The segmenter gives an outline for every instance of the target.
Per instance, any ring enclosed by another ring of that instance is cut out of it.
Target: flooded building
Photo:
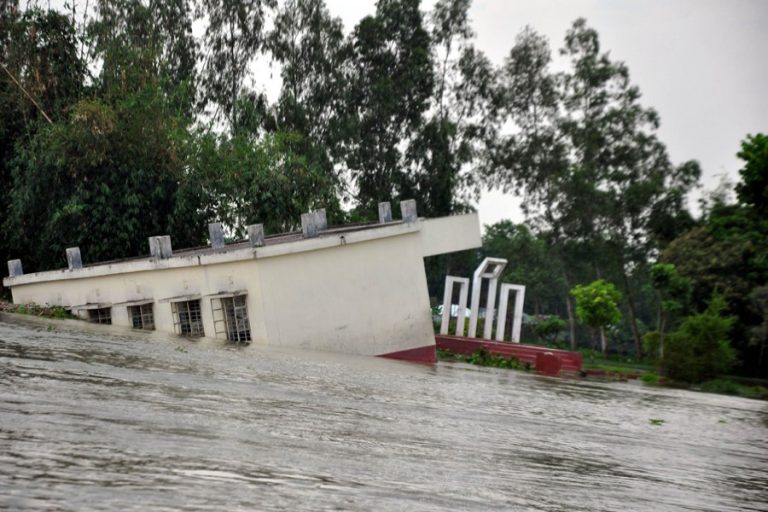
[[[401,202],[402,220],[393,220],[389,203],[380,203],[378,223],[329,227],[323,210],[302,215],[302,231],[265,237],[261,224],[249,226],[247,241],[225,244],[221,224],[209,224],[210,246],[174,252],[169,235],[149,238],[150,256],[83,266],[78,247],[67,249],[67,269],[24,274],[21,260],[8,261],[9,275],[2,283],[12,291],[13,302],[63,307],[87,321],[162,331],[186,337],[208,337],[237,342],[253,342],[286,347],[424,361],[434,361],[435,343],[423,257],[480,247],[481,241],[477,214],[470,214],[431,219],[418,218],[414,200]]]

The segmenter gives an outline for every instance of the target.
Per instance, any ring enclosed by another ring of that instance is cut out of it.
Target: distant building
[[[481,243],[477,214],[419,220],[414,201],[401,202],[403,220],[393,221],[388,202],[380,204],[380,223],[329,228],[323,210],[302,215],[302,231],[265,237],[261,225],[249,226],[249,240],[225,245],[220,223],[209,225],[211,246],[173,252],[169,236],[149,238],[150,256],[83,266],[78,248],[67,249],[68,269],[24,274],[20,260],[8,261],[10,276],[2,281],[12,292],[14,302],[65,307],[83,319],[95,322],[162,331],[186,337],[208,337],[237,342],[252,342],[287,347],[425,361],[435,360],[435,341],[423,257],[479,247]]]

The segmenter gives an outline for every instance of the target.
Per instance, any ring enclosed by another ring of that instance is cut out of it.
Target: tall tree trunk
[[[570,344],[571,350],[576,351],[576,323],[573,311],[572,299],[571,299],[570,295],[566,295],[566,305],[568,317],[570,338]]]
[[[605,334],[605,330],[604,327],[600,327],[599,332],[600,333],[601,349],[604,358],[608,357],[607,356],[607,342]]]
[[[631,326],[635,345],[636,356],[639,360],[642,354],[641,345],[641,340],[637,324],[636,313],[636,308],[633,294],[631,290],[628,278],[624,269],[623,261],[622,260],[621,272],[624,288],[627,299]]]

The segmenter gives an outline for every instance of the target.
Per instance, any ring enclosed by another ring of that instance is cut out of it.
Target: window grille
[[[200,337],[204,336],[204,331],[202,319],[200,300],[190,300],[192,301],[171,302],[174,321],[174,329],[177,334],[190,337]]]
[[[141,304],[143,305],[128,306],[129,317],[131,318],[132,326],[135,329],[154,330],[155,328],[153,313],[153,304]]]
[[[215,328],[217,337],[224,337],[229,341],[240,343],[248,343],[251,339],[250,327],[249,323],[246,300],[246,295],[238,295],[231,297],[212,298],[211,302]]]
[[[111,324],[111,310],[110,306],[105,308],[101,308],[93,309],[88,310],[89,318],[89,322],[93,323],[104,324]]]

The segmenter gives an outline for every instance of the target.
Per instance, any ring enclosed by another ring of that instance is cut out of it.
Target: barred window
[[[153,312],[153,305],[151,304],[145,304],[130,306],[128,306],[128,310],[132,325],[134,329],[154,330],[155,328]]]
[[[104,324],[111,324],[111,307],[107,307],[103,308],[92,309],[88,310],[89,322],[93,323]]]
[[[200,300],[190,300],[192,301],[171,302],[174,321],[174,329],[177,334],[190,337],[201,337],[205,335],[202,319]]]
[[[233,297],[221,299],[225,315],[227,338],[229,341],[240,342],[247,342],[251,340],[250,329],[245,295],[242,295]]]

